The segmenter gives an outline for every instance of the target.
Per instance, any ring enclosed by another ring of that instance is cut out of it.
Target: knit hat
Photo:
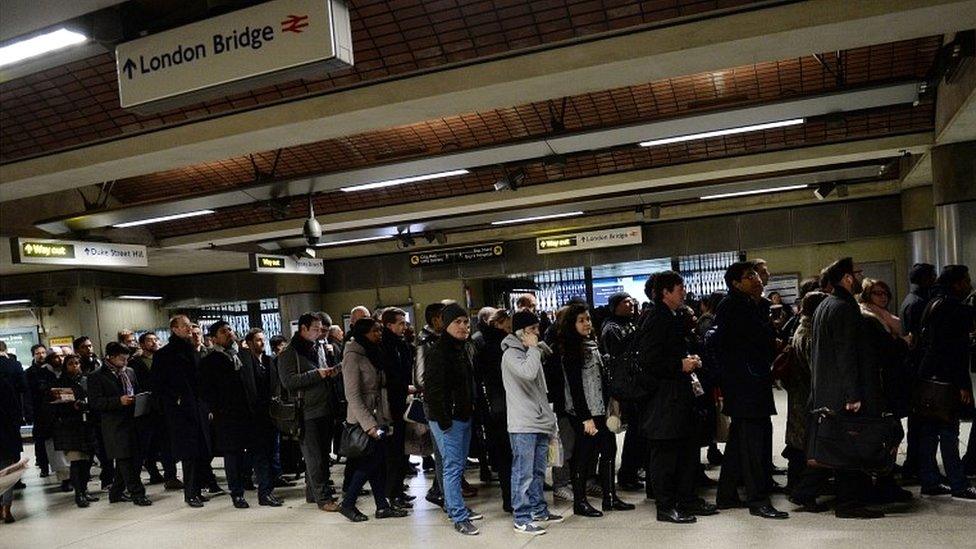
[[[608,299],[608,306],[611,313],[612,313],[620,303],[626,299],[631,299],[632,297],[629,293],[625,292],[619,292],[611,295]]]
[[[530,326],[539,324],[540,320],[536,314],[528,310],[520,310],[513,316],[512,327],[513,333]]]
[[[456,319],[462,317],[467,317],[468,315],[464,308],[456,303],[452,303],[444,307],[444,308],[441,312],[441,316],[444,326],[451,324]]]

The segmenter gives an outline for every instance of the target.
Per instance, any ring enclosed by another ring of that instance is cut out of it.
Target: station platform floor
[[[336,513],[326,513],[304,502],[303,485],[275,491],[287,501],[283,508],[258,507],[255,493],[249,492],[250,510],[233,509],[229,496],[216,497],[201,510],[185,507],[180,491],[163,491],[162,486],[147,487],[154,506],[143,508],[124,503],[108,504],[106,494],[88,509],[77,509],[70,494],[58,492],[55,478],[40,479],[34,466],[24,479],[28,488],[17,493],[13,508],[17,523],[0,525],[0,548],[11,549],[70,547],[74,549],[251,548],[306,547],[351,548],[443,547],[552,548],[567,549],[580,547],[621,548],[657,546],[671,548],[773,547],[780,549],[815,547],[855,547],[859,549],[901,547],[924,548],[976,548],[976,504],[946,498],[918,498],[906,512],[891,515],[879,520],[841,520],[827,514],[791,513],[789,520],[773,521],[750,516],[747,510],[727,510],[692,525],[675,525],[656,522],[653,503],[643,499],[643,494],[621,493],[623,499],[639,504],[636,511],[611,513],[599,520],[572,516],[571,503],[557,499],[552,511],[566,516],[566,522],[549,526],[547,535],[533,537],[512,531],[510,516],[501,511],[498,486],[481,487],[479,496],[468,501],[469,505],[485,515],[480,536],[465,538],[455,532],[443,512],[422,499],[431,480],[423,475],[408,479],[411,494],[418,496],[415,509],[408,518],[380,520],[372,519],[372,498],[360,498],[360,509],[371,517],[367,523],[352,524]],[[774,417],[775,447],[781,448],[785,426],[785,392],[775,392],[780,415]],[[775,495],[772,503],[782,510],[792,511],[794,507],[781,495]],[[961,441],[968,441],[971,423],[963,423]],[[478,486],[477,470],[469,469],[468,480]],[[333,478],[341,483],[341,466],[333,469]],[[701,494],[714,502],[714,488]],[[223,486],[219,458],[214,463]],[[785,466],[784,460],[775,454],[777,465]],[[717,467],[707,473],[717,479]],[[547,500],[552,503],[552,492],[546,492]],[[918,497],[918,486],[909,487]]]

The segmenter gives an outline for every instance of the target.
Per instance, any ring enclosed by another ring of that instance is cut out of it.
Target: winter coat
[[[812,346],[812,336],[813,322],[811,317],[801,315],[798,326],[791,341],[791,345],[795,358],[793,366],[782,380],[783,385],[787,393],[788,404],[786,434],[786,445],[799,450],[806,450],[806,426],[810,410],[809,403],[811,381],[810,358]]]
[[[365,432],[375,427],[391,424],[392,420],[386,387],[386,377],[384,371],[376,367],[367,355],[367,351],[364,346],[354,339],[350,339],[345,346],[342,364],[346,398],[348,403],[346,421],[351,424],[358,424]]]
[[[154,354],[152,380],[156,396],[160,398],[174,459],[179,460],[207,459],[211,458],[211,440],[208,413],[205,403],[200,397],[199,378],[199,354],[190,341],[172,334],[167,344]]]
[[[566,412],[574,417],[579,421],[585,421],[606,414],[606,405],[603,392],[603,361],[596,342],[592,340],[584,340],[582,353],[578,354],[565,352],[561,354],[563,371],[565,379],[565,394]]]
[[[533,433],[556,434],[556,416],[548,402],[547,395],[548,391],[543,368],[543,350],[538,346],[527,348],[515,334],[508,334],[499,345],[503,351],[501,363],[502,382],[504,386],[506,403],[506,419],[509,433]]]
[[[216,346],[214,351],[205,356],[200,362],[201,396],[213,417],[212,423],[214,439],[213,444],[215,453],[224,455],[258,447],[270,448],[271,440],[266,428],[270,420],[266,410],[259,409],[256,381],[252,361],[233,360],[233,356]],[[258,429],[258,415],[268,417],[261,422],[263,429]]]
[[[919,377],[923,379],[936,379],[953,384],[957,389],[972,391],[973,387],[969,372],[969,335],[974,329],[974,309],[957,298],[937,289],[934,293],[933,302],[929,304],[922,326],[921,349],[922,355],[919,370]]]
[[[291,395],[295,395],[301,390],[304,404],[303,412],[305,420],[329,416],[335,417],[340,409],[337,392],[335,386],[336,381],[332,378],[322,378],[318,371],[319,360],[314,343],[309,342],[296,333],[288,344],[277,357],[278,376],[281,382]]]
[[[23,445],[20,432],[20,426],[22,422],[21,414],[16,412],[17,394],[16,390],[7,378],[0,378],[0,409],[5,412],[0,414],[0,461],[12,461],[18,459],[23,450]],[[6,412],[13,411],[13,413]]]
[[[696,436],[698,427],[695,406],[695,396],[690,375],[682,371],[683,360],[689,353],[683,319],[662,303],[656,303],[651,310],[639,335],[639,347],[646,379],[642,380],[650,393],[643,416],[642,432],[649,440],[663,440],[680,439]]]
[[[61,389],[71,389],[75,399],[74,403],[65,403],[53,404],[56,420],[53,439],[55,449],[61,451],[79,451],[90,455],[94,453],[94,447],[95,427],[89,405],[87,387],[88,382],[86,375],[82,374],[75,378],[63,375],[54,386]]]
[[[769,320],[766,302],[757,302],[744,293],[734,289],[717,305],[715,322],[719,339],[717,353],[719,381],[724,399],[723,412],[730,417],[763,418],[776,414],[772,390],[771,366],[776,352],[776,334]]]
[[[868,339],[866,349],[870,356],[869,360],[879,368],[883,399],[882,410],[906,418],[910,409],[911,394],[915,383],[915,375],[908,361],[908,344],[903,338],[893,336],[883,320],[862,305],[861,309],[864,320],[864,336]]]
[[[476,352],[473,363],[473,368],[475,379],[484,392],[484,405],[487,413],[493,422],[503,424],[507,421],[506,408],[506,389],[504,385],[502,369],[503,350],[503,342],[509,334],[504,331],[489,325],[482,331],[483,347]]]
[[[403,338],[384,328],[381,346],[385,356],[385,367],[386,385],[390,414],[391,418],[402,418],[406,410],[406,402],[411,382],[415,358],[413,349]]]
[[[50,403],[50,390],[58,382],[58,375],[51,370],[46,364],[35,365],[28,368],[25,373],[28,384],[30,398],[32,402],[34,417],[32,432],[33,437],[46,439],[52,436],[55,423],[54,411]]]
[[[466,341],[460,341],[445,332],[429,349],[424,356],[424,368],[423,381],[429,420],[436,421],[441,429],[446,431],[451,427],[453,420],[469,421],[473,413],[473,373]]]
[[[140,455],[138,434],[134,414],[135,404],[123,406],[119,399],[125,394],[124,382],[110,367],[104,366],[87,376],[89,406],[99,414],[101,431],[106,453],[110,459],[121,459],[134,458]],[[120,373],[129,379],[134,395],[140,392],[139,385],[133,370],[127,367]]]

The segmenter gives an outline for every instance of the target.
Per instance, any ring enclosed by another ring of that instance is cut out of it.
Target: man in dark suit
[[[770,504],[769,491],[772,485],[771,455],[772,447],[772,425],[770,417],[776,413],[772,390],[771,367],[776,351],[775,332],[762,299],[763,285],[753,262],[735,262],[727,269],[724,278],[730,293],[718,304],[715,321],[718,338],[717,358],[720,364],[720,383],[724,400],[723,412],[731,418],[730,432],[717,495],[718,509],[748,506],[751,514],[765,518],[778,519],[788,518],[788,514],[777,510]],[[745,486],[747,499],[744,503],[739,500],[738,491],[740,484]]]
[[[183,469],[184,499],[190,507],[202,507],[209,498],[202,495],[203,480],[202,475],[211,458],[209,428],[209,421],[205,406],[200,398],[198,378],[198,360],[196,350],[191,342],[192,328],[190,321],[185,315],[177,315],[170,320],[171,335],[168,343],[157,352],[153,359],[154,377],[154,389],[162,404],[174,459],[181,461]]]
[[[150,411],[136,421],[140,436],[140,448],[143,454],[142,464],[150,475],[149,485],[163,483],[167,490],[180,490],[184,487],[177,477],[175,463],[171,454],[161,402],[155,394],[150,395]],[[138,337],[139,354],[130,356],[129,367],[133,369],[143,391],[154,393],[153,382],[153,359],[159,348],[159,340],[153,332],[145,332]],[[156,464],[157,460],[161,462],[163,469],[162,476]]]
[[[235,508],[244,509],[250,507],[244,496],[245,459],[248,455],[257,475],[259,504],[269,506],[281,506],[282,502],[272,494],[272,484],[269,470],[273,431],[268,412],[267,371],[255,372],[253,359],[241,360],[233,330],[226,321],[217,321],[207,329],[213,341],[213,351],[200,361],[201,393],[212,414],[215,434],[215,449],[223,455],[228,484]],[[259,377],[264,390],[262,395],[259,391]]]
[[[147,506],[152,504],[146,496],[145,489],[139,477],[141,453],[134,415],[135,395],[139,392],[135,373],[126,366],[130,350],[117,342],[110,342],[106,347],[106,364],[88,376],[88,394],[91,408],[100,414],[100,426],[105,453],[109,459],[115,460],[115,475],[110,488],[109,499],[111,503],[131,500],[136,506]],[[124,494],[126,489],[130,496]]]
[[[45,478],[49,476],[50,467],[46,450],[46,440],[51,434],[53,417],[50,411],[46,391],[58,377],[46,368],[45,361],[48,351],[44,345],[38,344],[31,347],[32,362],[25,372],[28,389],[27,399],[31,405],[25,407],[25,411],[29,409],[25,419],[29,424],[33,425],[32,433],[36,458],[36,463],[40,469],[40,477]]]
[[[654,304],[639,334],[639,347],[644,363],[650,397],[643,417],[642,430],[648,441],[650,455],[649,472],[657,507],[657,521],[683,523],[696,523],[696,515],[715,515],[717,508],[696,496],[697,475],[700,462],[695,405],[695,392],[692,375],[701,365],[700,358],[690,354],[684,333],[683,320],[675,311],[684,306],[685,290],[682,279],[677,272],[665,271],[650,277],[645,291]]]

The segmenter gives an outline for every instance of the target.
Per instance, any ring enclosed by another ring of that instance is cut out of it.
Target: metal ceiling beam
[[[703,132],[795,118],[811,118],[824,115],[914,102],[917,98],[918,82],[907,82],[760,105],[663,120],[642,124],[586,132],[465,151],[290,181],[280,196],[292,196],[329,191],[350,185],[447,171],[462,168],[471,169],[540,159],[552,154],[570,154],[635,144],[641,141]],[[199,210],[229,207],[271,198],[272,188],[280,187],[280,183],[269,183],[218,193],[150,203],[40,221],[34,226],[53,234],[63,234],[73,231],[94,229],[123,223]]]
[[[0,200],[12,200],[99,182],[107,178],[120,179],[256,152],[417,122],[463,112],[473,112],[648,82],[666,78],[762,62],[965,30],[976,20],[976,0],[891,0],[883,2],[851,2],[847,0],[823,0],[816,2],[796,2],[716,18],[634,32],[491,59],[178,126],[0,166]]]

